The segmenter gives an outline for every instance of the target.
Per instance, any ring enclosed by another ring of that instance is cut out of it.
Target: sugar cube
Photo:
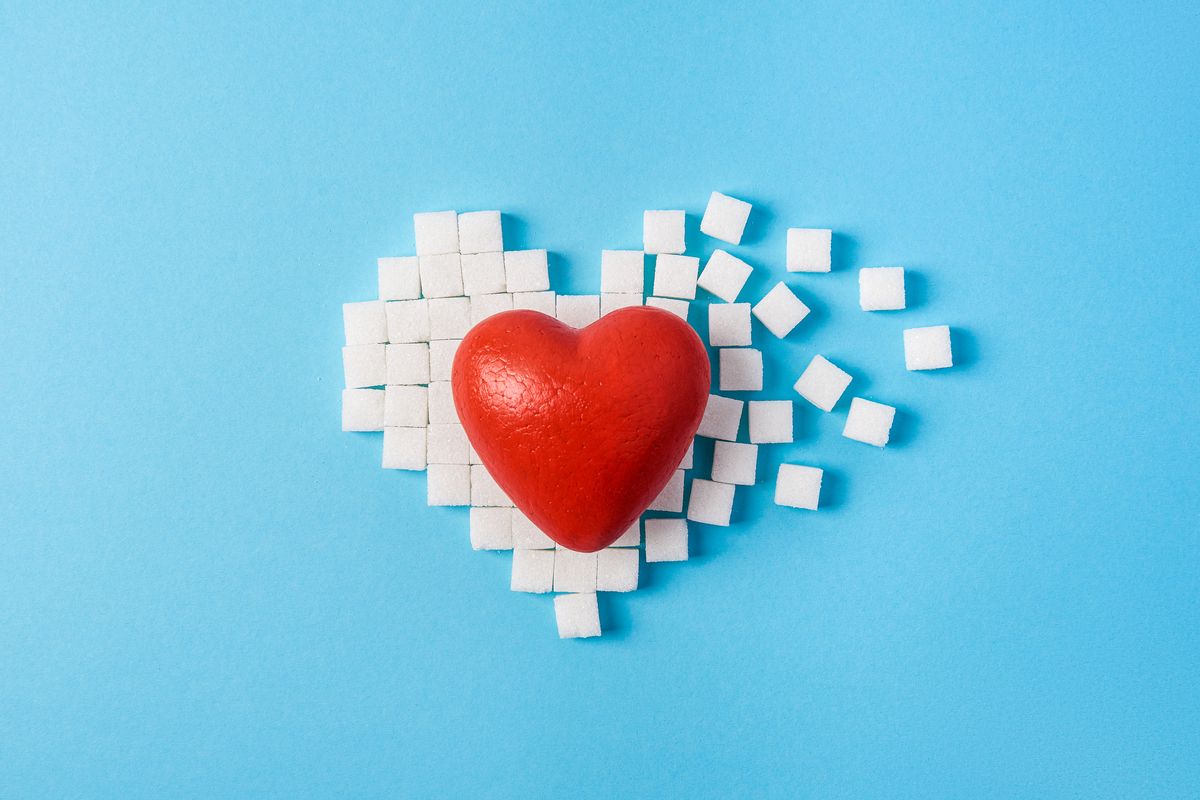
[[[685,250],[685,213],[681,210],[646,210],[644,214],[644,252],[651,254],[682,254]]]
[[[656,518],[645,520],[645,559],[647,563],[686,561],[688,557],[688,533],[686,520],[678,518]]]
[[[455,253],[459,252],[458,227],[457,215],[455,211],[443,211],[441,212],[426,212],[414,214],[413,220],[417,255],[422,256]]]
[[[697,285],[728,303],[734,302],[753,271],[749,264],[719,248],[713,253],[697,281]]]
[[[469,449],[469,462],[467,463],[474,465],[483,463],[479,455],[472,445]]]
[[[501,215],[499,211],[479,211],[460,213],[457,218],[458,228],[458,251],[464,254],[472,254],[498,252],[503,251],[503,243]]]
[[[676,470],[671,476],[659,494],[649,505],[647,511],[682,512],[684,495],[685,474],[683,470]]]
[[[601,256],[601,293],[636,293],[640,295],[644,292],[644,251],[616,250],[603,250]]]
[[[823,477],[823,470],[819,468],[785,463],[780,465],[775,489],[774,502],[778,505],[802,509],[816,510],[818,508],[820,491]]]
[[[512,513],[513,543],[515,548],[534,550],[555,549],[555,542],[535,525],[527,516],[518,509],[514,509]]]
[[[694,439],[690,444],[678,468],[683,470],[692,469],[694,461]]]
[[[789,228],[787,231],[786,268],[788,272],[831,272],[831,251],[832,231],[828,229]]]
[[[430,332],[430,339],[462,339],[471,328],[471,298],[463,297],[433,298],[428,301]]]
[[[752,348],[721,348],[719,352],[719,387],[721,391],[760,391],[763,385],[763,367],[762,352]]]
[[[712,466],[712,479],[722,483],[740,485],[751,485],[755,484],[758,449],[758,445],[723,441],[716,441],[714,447]]]
[[[554,580],[554,592],[592,592],[596,590],[597,568],[597,553],[581,553],[563,548],[555,549]]]
[[[559,321],[576,328],[583,328],[599,319],[600,312],[599,295],[567,295],[559,294],[557,298],[556,315]]]
[[[457,252],[439,255],[421,255],[418,260],[422,290],[425,297],[430,298],[450,297],[463,295],[461,257]]]
[[[547,250],[542,249],[511,251],[504,252],[504,260],[506,276],[506,292],[538,292],[550,290]]]
[[[749,303],[716,303],[708,305],[709,325],[709,343],[714,347],[747,346],[751,344],[751,307]]]
[[[908,329],[904,330],[903,335],[906,369],[911,371],[940,369],[951,367],[953,363],[949,325],[941,325]]]
[[[734,485],[697,478],[692,481],[692,487],[687,513],[687,520],[718,526],[726,526],[730,524],[735,489]]]
[[[427,468],[427,505],[432,506],[467,506],[471,504],[471,492],[470,467],[466,465],[429,464]]]
[[[384,301],[418,299],[421,295],[418,257],[386,257],[377,259],[378,275],[379,299]]]
[[[372,344],[342,347],[345,388],[363,388],[383,385],[386,381],[386,369],[385,344]]]
[[[427,403],[427,390],[426,386],[406,385],[388,385],[384,392],[384,427],[423,427],[428,424]]]
[[[402,343],[425,342],[430,338],[429,302],[425,298],[386,302],[386,315],[388,339],[391,343]]]
[[[447,381],[429,382],[428,403],[429,423],[436,424],[461,423],[454,403],[451,383]]]
[[[744,401],[717,395],[710,394],[696,435],[709,438],[733,441],[737,439]]]
[[[642,305],[643,298],[640,293],[602,293],[600,296],[600,312],[602,316],[622,308],[638,306]]]
[[[695,298],[699,261],[698,257],[680,255],[665,254],[656,256],[654,274],[653,291],[656,296],[677,298],[691,300]]]
[[[597,597],[594,591],[587,593],[579,593],[559,595],[554,598],[554,604],[558,634],[560,639],[573,638],[588,638],[601,636]]]
[[[471,506],[513,507],[513,503],[497,483],[485,466],[481,465],[471,465]]]
[[[542,291],[540,292],[521,292],[513,294],[514,309],[532,310],[554,317],[556,313],[556,293],[552,291]]]
[[[597,578],[596,587],[597,591],[628,592],[636,590],[638,585],[639,553],[636,549],[606,548],[597,553]]]
[[[549,550],[514,549],[510,587],[513,592],[548,593],[553,589],[554,559],[554,552]]]
[[[638,547],[641,543],[641,525],[640,520],[635,520],[633,524],[616,540],[609,547]]]
[[[451,379],[453,360],[462,339],[438,339],[430,342],[430,381],[447,381]]]
[[[388,384],[412,385],[429,383],[429,347],[427,343],[406,343],[404,344],[387,344],[386,349],[386,376]]]
[[[476,325],[491,316],[504,311],[512,310],[513,306],[512,294],[500,293],[494,294],[475,295],[470,300],[471,326]]]
[[[773,334],[779,338],[785,338],[809,312],[809,308],[781,281],[767,293],[752,309],[753,315]]]
[[[749,438],[752,443],[789,443],[793,441],[793,402],[786,400],[767,400],[763,401],[748,401]]]
[[[461,257],[462,280],[464,293],[469,296],[484,294],[502,293],[506,291],[506,278],[503,253],[498,252],[466,254]]]
[[[645,305],[660,308],[674,314],[686,322],[689,308],[689,303],[685,300],[669,298],[655,297],[652,296],[645,299]]]
[[[906,307],[904,272],[903,267],[877,267],[860,269],[859,274],[860,306],[864,311],[901,310]]]
[[[889,440],[896,409],[891,406],[856,397],[852,401],[843,431],[844,437],[879,447],[885,446]]]
[[[820,355],[816,355],[811,361],[793,387],[795,391],[819,409],[828,412],[832,410],[852,380],[850,375]]]
[[[512,517],[512,510],[508,508],[474,508],[470,509],[469,522],[470,542],[473,550],[513,550]]]
[[[469,444],[463,425],[455,423],[437,423],[428,425],[427,446],[427,460],[429,464],[444,464],[467,465],[469,461]]]
[[[426,427],[384,427],[383,432],[382,468],[386,469],[421,470],[426,469]]]
[[[711,195],[701,222],[700,230],[707,235],[735,245],[739,245],[752,207],[750,203],[713,191]]]
[[[388,341],[388,331],[383,301],[368,301],[343,304],[343,320],[346,345],[356,345],[384,343]]]
[[[377,389],[347,389],[342,391],[342,431],[381,431],[384,426],[384,391]]]

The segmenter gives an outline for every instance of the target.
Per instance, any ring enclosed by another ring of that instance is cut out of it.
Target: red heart
[[[710,382],[709,362],[702,342],[685,321],[656,307],[630,307],[610,313],[580,331],[538,312],[521,310],[498,313],[475,326],[461,342],[453,363],[452,386],[455,405],[470,442],[498,484],[537,527],[563,546],[583,553],[603,549],[625,532],[661,491],[685,455],[705,410]]]

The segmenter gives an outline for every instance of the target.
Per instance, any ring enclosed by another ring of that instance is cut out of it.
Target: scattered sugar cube
[[[715,442],[712,466],[712,479],[722,483],[740,485],[751,485],[755,484],[758,449],[758,445],[723,441]]]
[[[707,235],[735,245],[739,245],[752,207],[750,203],[714,191],[710,196],[700,227],[701,232]]]
[[[949,325],[941,325],[907,329],[903,333],[906,369],[911,371],[940,369],[951,367],[953,363]]]
[[[470,329],[472,299],[465,297],[434,298],[428,301],[428,306],[430,329],[430,339],[462,339]]]
[[[559,294],[557,297],[556,316],[558,320],[573,327],[581,329],[598,320],[600,314],[599,295],[567,295]]]
[[[451,379],[453,360],[462,339],[438,339],[430,342],[430,381],[447,381]]]
[[[819,409],[828,412],[832,410],[852,380],[850,375],[820,355],[816,355],[811,361],[793,387],[795,391]]]
[[[383,434],[382,468],[386,469],[421,470],[426,469],[426,427],[384,427]]]
[[[425,297],[430,298],[451,297],[463,295],[461,256],[456,253],[438,255],[419,256],[419,267],[422,290]]]
[[[386,302],[386,316],[388,339],[391,343],[404,343],[425,342],[429,340],[430,328],[428,300],[423,299]]]
[[[645,559],[647,563],[683,561],[688,560],[688,533],[686,520],[678,518],[645,519]],[[732,487],[727,487],[732,491]]]
[[[377,259],[379,296],[380,301],[420,299],[421,293],[418,259],[414,256],[409,257],[385,257]]]
[[[550,289],[547,251],[543,249],[536,250],[508,251],[504,252],[504,260],[506,276],[506,291],[511,292],[542,292]]]
[[[697,285],[728,303],[734,302],[753,271],[749,264],[719,248],[710,257],[697,281]]]
[[[377,389],[347,389],[342,391],[342,431],[381,431],[384,426],[384,391]]]
[[[709,342],[714,347],[747,346],[751,344],[751,307],[749,303],[717,303],[708,305],[709,323]]]
[[[694,440],[690,444],[678,468],[683,470],[692,469],[694,461]]]
[[[592,592],[596,591],[597,569],[597,553],[582,553],[563,548],[555,549],[554,580],[554,592]]]
[[[647,511],[682,512],[684,495],[685,475],[684,470],[676,470],[672,475],[657,497],[649,504]]]
[[[779,338],[785,338],[809,312],[809,308],[781,281],[767,293],[752,309],[753,315],[773,334]]]
[[[346,345],[356,345],[384,343],[389,340],[384,305],[383,301],[368,301],[343,304],[343,320]]]
[[[387,344],[386,349],[386,376],[388,384],[406,385],[429,384],[429,347],[427,343],[408,343],[406,344]]]
[[[654,274],[653,291],[656,296],[677,298],[691,300],[695,298],[699,262],[699,258],[690,256],[665,254],[656,257]]]
[[[554,559],[554,552],[549,550],[514,549],[510,587],[513,592],[548,593],[553,589]]]
[[[645,305],[660,308],[674,314],[686,322],[689,308],[689,303],[685,300],[656,297],[648,297],[645,301]]]
[[[556,293],[552,291],[543,291],[539,292],[521,292],[513,294],[514,309],[521,309],[537,311],[553,318],[556,314]]]
[[[904,272],[903,267],[877,267],[860,269],[859,274],[860,306],[864,311],[901,310],[906,307]]]
[[[555,542],[535,525],[527,516],[518,509],[514,509],[512,513],[513,541],[514,548],[536,550],[555,549]]]
[[[427,470],[427,506],[467,506],[471,504],[471,490],[470,467],[465,465],[429,464]]]
[[[823,470],[819,468],[785,463],[780,465],[777,477],[774,500],[777,505],[814,510],[818,508],[820,491],[823,477]]]
[[[589,638],[601,635],[597,598],[594,592],[589,593],[567,594],[554,597],[554,604],[558,634],[560,639],[573,638]]]
[[[644,292],[644,251],[618,250],[603,250],[601,256],[601,293],[636,293],[640,295]]]
[[[473,254],[499,252],[503,250],[503,243],[501,215],[499,211],[479,211],[460,213],[457,218],[458,228],[458,251],[464,254]]]
[[[719,351],[719,387],[721,391],[761,391],[763,384],[763,363],[761,351],[751,348],[724,348]]]
[[[644,252],[651,254],[681,254],[685,252],[685,213],[681,210],[646,210],[644,214]]]
[[[469,520],[470,539],[473,550],[513,550],[512,510],[508,508],[490,508],[471,508]]]
[[[786,268],[788,272],[831,272],[831,251],[832,231],[828,229],[789,228],[787,231]]]
[[[464,293],[469,296],[484,294],[502,293],[506,291],[506,277],[503,252],[488,252],[486,253],[466,254],[461,257],[462,276]]]
[[[692,487],[687,513],[687,520],[718,526],[729,526],[731,517],[735,486],[728,484],[696,478],[692,482]]]
[[[404,385],[388,385],[384,392],[384,427],[425,427],[428,423],[428,407],[427,390],[426,386]]]
[[[386,368],[385,345],[381,344],[345,346],[342,350],[345,384],[346,388],[363,388],[383,385],[386,381]]]
[[[642,305],[643,296],[639,293],[602,293],[600,296],[600,312],[602,316],[622,308],[638,306]]]
[[[735,441],[739,430],[744,401],[718,395],[710,394],[703,416],[696,435],[716,439]]]
[[[641,521],[636,519],[629,529],[610,545],[610,547],[639,547],[641,543]]]
[[[463,425],[455,423],[438,423],[428,425],[427,446],[427,460],[429,464],[444,464],[467,465],[469,461],[469,444]]]
[[[512,295],[505,293],[473,296],[470,300],[471,326],[476,325],[491,316],[504,311],[512,310],[513,302]]]
[[[476,506],[512,507],[513,503],[506,494],[499,486],[483,464],[478,465],[471,465],[471,505]]]
[[[442,212],[426,212],[414,214],[413,220],[417,255],[423,256],[455,253],[459,252],[458,223],[456,211],[444,211]]]
[[[773,443],[789,443],[793,441],[793,403],[788,400],[768,400],[764,401],[749,401],[748,406],[749,430],[749,438],[752,443],[762,444]]]
[[[429,423],[434,424],[447,424],[452,423],[461,424],[453,399],[452,384],[447,381],[429,382],[428,401],[428,407]]]
[[[860,398],[853,397],[843,432],[844,437],[879,447],[885,446],[890,438],[890,432],[896,411],[894,407]]]
[[[597,578],[596,587],[597,591],[628,592],[636,590],[638,585],[639,553],[634,549],[606,548],[597,553]]]

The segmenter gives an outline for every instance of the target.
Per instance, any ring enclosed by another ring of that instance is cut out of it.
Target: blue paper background
[[[0,413],[0,797],[1189,797],[1199,793],[1197,412],[1198,12],[1191,4],[922,3],[913,5],[545,4],[490,8],[436,2],[397,6],[4,4],[0,12]],[[818,312],[781,345],[757,330],[777,397],[816,351],[854,370],[855,390],[902,408],[897,445],[882,452],[839,437],[843,416],[797,406],[798,443],[763,456],[763,475],[784,457],[829,469],[825,509],[813,514],[774,507],[765,484],[740,494],[733,528],[695,530],[692,562],[646,567],[643,591],[602,601],[608,635],[595,642],[558,642],[549,599],[508,592],[509,557],[468,550],[465,511],[424,507],[424,475],[380,471],[378,437],[339,432],[341,302],[373,297],[375,257],[411,251],[413,210],[503,208],[509,245],[549,247],[558,288],[595,292],[601,247],[638,247],[643,208],[701,210],[714,188],[755,202],[745,255],[758,269],[750,295],[781,277],[786,226],[834,227],[837,271],[787,279]],[[900,330],[940,322],[954,326],[960,366],[939,374],[904,372]],[[866,315],[855,308],[857,266],[909,266],[911,311]]]

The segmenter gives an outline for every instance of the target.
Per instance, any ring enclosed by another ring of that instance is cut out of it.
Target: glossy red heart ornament
[[[602,550],[626,531],[662,490],[687,451],[704,412],[710,385],[709,361],[702,343],[691,327],[671,313],[654,307],[629,307],[608,314],[580,331],[539,312],[520,310],[498,313],[475,326],[462,341],[453,362],[452,387],[455,405],[470,442],[498,484],[529,519],[559,544],[580,552]]]

